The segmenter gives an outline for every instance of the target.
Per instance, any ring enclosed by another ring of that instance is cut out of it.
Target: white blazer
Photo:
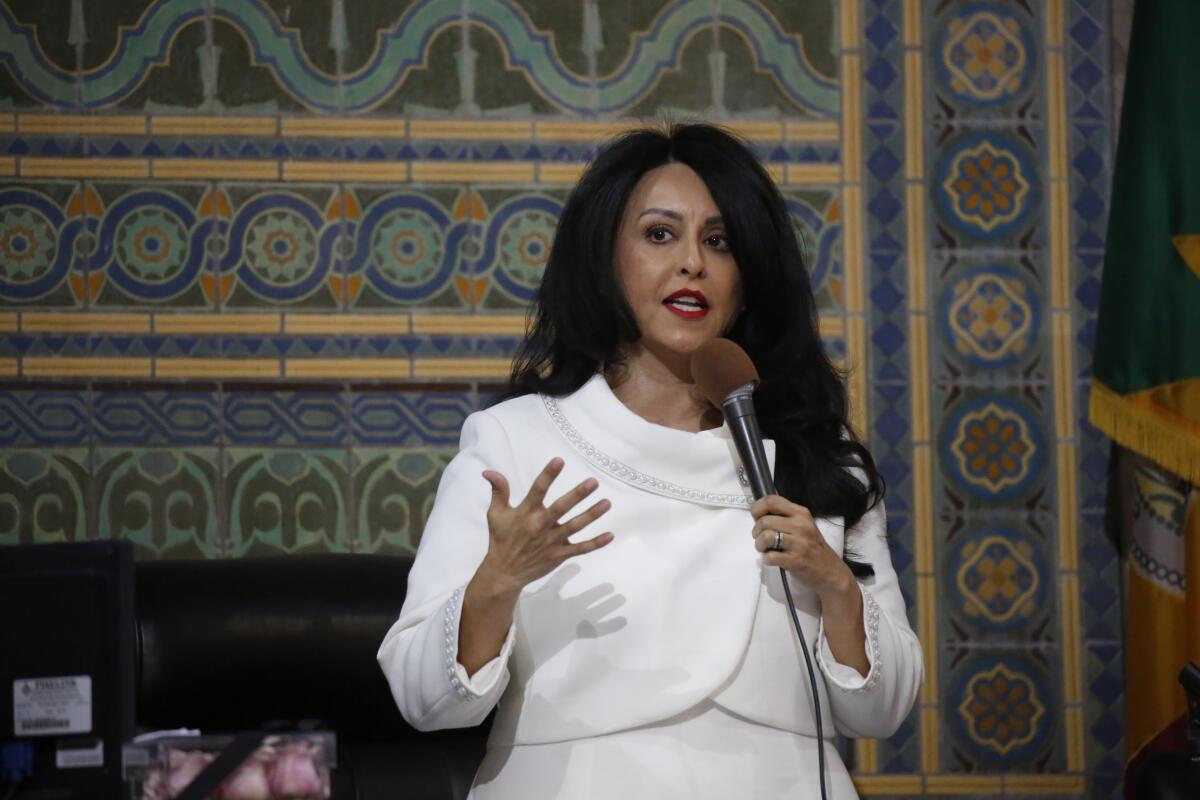
[[[599,374],[569,398],[522,396],[471,415],[463,426],[460,451],[446,468],[410,574],[404,607],[377,654],[402,715],[419,730],[478,725],[499,702],[490,745],[546,744],[595,736],[666,720],[708,699],[749,721],[815,737],[810,686],[776,569],[764,569],[752,541],[748,490],[739,479],[739,461],[727,428],[691,433],[651,424],[623,406]],[[521,592],[513,625],[498,657],[468,678],[456,657],[461,594],[487,551],[490,487],[480,474],[489,468],[507,476],[515,504],[554,455],[567,462],[548,497],[553,498],[590,476],[601,484],[591,499],[610,498],[613,508],[576,539],[612,530],[615,541],[600,550],[568,561]],[[861,582],[870,671],[866,677],[834,660],[820,628],[820,603],[815,593],[792,579],[791,587],[806,640],[816,653],[825,736],[885,737],[895,731],[915,702],[923,672],[920,646],[909,626],[886,541],[884,510],[879,503],[849,533],[852,548],[875,568],[875,576]],[[818,519],[818,529],[838,553],[845,538],[840,519]]]

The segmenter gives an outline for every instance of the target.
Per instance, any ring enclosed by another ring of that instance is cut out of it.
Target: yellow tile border
[[[460,139],[479,140],[528,140],[534,137],[534,123],[530,121],[429,119],[409,119],[409,137],[413,139],[429,139],[452,140]]]
[[[840,163],[818,164],[802,164],[788,163],[786,167],[786,177],[784,182],[789,185],[802,185],[835,186],[841,181],[843,169]]]
[[[161,136],[231,135],[244,136],[274,136],[279,132],[279,119],[271,116],[224,116],[202,115],[152,115],[150,119],[149,127],[152,135]]]
[[[173,136],[223,135],[296,138],[443,139],[564,141],[601,141],[650,123],[634,119],[600,120],[575,120],[567,119],[517,120],[463,119],[451,117],[419,118],[400,116],[378,118],[187,114],[51,114],[32,112],[0,114],[0,133],[35,133]],[[839,121],[797,118],[780,120],[730,121],[722,124],[741,137],[751,141],[774,141],[803,142],[836,141],[839,135]]]
[[[411,331],[410,319],[407,314],[285,314],[283,318],[283,329],[285,334],[333,334],[386,335],[407,334]]]
[[[412,362],[406,358],[303,358],[286,360],[284,367],[285,377],[296,378],[352,379],[388,378],[393,379],[407,379],[410,375]]]
[[[920,47],[922,42],[921,21],[922,8],[920,0],[904,0],[903,15],[903,26],[902,39],[904,47]]]
[[[1079,579],[1077,573],[1067,573],[1060,576],[1062,604],[1060,609],[1063,641],[1062,664],[1064,679],[1063,699],[1067,706],[1077,705],[1083,702],[1082,676],[1083,668],[1080,647],[1082,632],[1080,622],[1079,595]]]
[[[430,359],[414,359],[412,363],[412,378],[439,377],[484,377],[505,378],[509,376],[511,367],[511,360],[502,358],[484,358]]]
[[[156,158],[151,160],[151,177],[155,179],[190,179],[223,180],[233,176],[238,180],[253,180],[274,181],[280,178],[280,162],[246,159],[176,158]]]
[[[15,377],[19,375],[18,363],[18,359],[14,358],[0,358],[0,376],[7,377]]]
[[[38,357],[28,356],[21,359],[21,374],[27,377],[151,377],[151,358],[101,357]]]
[[[853,774],[852,779],[858,792],[864,795],[905,795],[922,794],[924,782],[922,776],[909,774],[903,775],[869,775]]]
[[[154,332],[161,334],[235,334],[256,333],[267,334],[280,333],[282,329],[281,314],[277,313],[201,313],[154,314]]]
[[[473,183],[496,182],[533,182],[535,178],[535,162],[465,162],[412,161],[411,166],[411,179],[415,182],[452,182]]]
[[[285,117],[280,120],[279,130],[283,137],[400,139],[407,137],[407,121],[403,118],[369,119],[337,117],[333,118]]]
[[[20,326],[22,332],[123,333],[151,333],[151,319],[149,314],[129,313],[100,313],[87,311],[65,312],[36,312],[26,311],[21,314]]]
[[[16,333],[19,329],[19,321],[18,314],[14,312],[4,312],[0,314],[0,332],[11,333]]]
[[[857,739],[855,743],[854,761],[855,765],[855,774],[860,776],[871,775],[878,772],[878,741],[874,739]]]
[[[1000,794],[1003,790],[1003,780],[1001,775],[967,775],[945,774],[931,774],[926,777],[926,793],[935,795],[972,794]]]
[[[731,131],[739,137],[751,142],[765,142],[783,141],[785,134],[785,125],[780,121],[745,121],[724,123],[721,125]]]
[[[849,425],[863,439],[869,438],[869,396],[867,388],[867,370],[865,321],[862,315],[848,315],[846,323],[846,357],[850,367],[848,379],[849,411]]]
[[[844,277],[844,304],[848,314],[861,314],[864,310],[864,282],[865,256],[862,207],[863,203],[861,187],[857,185],[845,185],[842,189],[842,229],[844,253],[843,269]]]
[[[1085,768],[1085,754],[1084,711],[1081,705],[1070,706],[1066,707],[1066,760],[1068,770],[1072,772],[1082,772]]]
[[[29,134],[104,135],[146,135],[148,117],[143,115],[99,115],[22,113],[17,116],[17,128],[20,133]]]
[[[280,359],[251,358],[230,358],[184,357],[155,359],[155,376],[161,378],[277,378],[281,376]]]
[[[922,60],[923,52],[917,48],[905,52],[904,59],[905,101],[905,127],[908,132],[916,130],[922,133],[924,129],[923,104],[924,84],[922,78],[924,71]],[[905,176],[909,179],[924,179],[924,137],[905,136]],[[914,34],[920,35],[919,28]]]
[[[209,180],[227,182],[250,181],[388,183],[453,183],[575,184],[587,166],[582,162],[510,161],[363,161],[179,158],[98,158],[2,157],[0,161],[0,174],[33,178],[94,178],[128,180]],[[776,163],[764,165],[774,180],[781,185],[800,186],[835,186],[842,180],[845,167],[841,164]]]
[[[642,126],[642,123],[634,121],[598,121],[544,120],[534,122],[534,139],[541,141],[602,141]]]
[[[840,314],[825,314],[818,317],[819,335],[824,338],[841,338],[845,336],[846,330],[846,324],[845,317]]]
[[[1008,775],[1004,776],[1003,786],[1005,794],[1074,794],[1084,791],[1085,783],[1082,775],[1046,774],[1048,775],[1029,774],[1027,775]]]
[[[498,315],[451,315],[413,314],[412,319],[412,333],[417,334],[441,334],[452,335],[501,334],[519,336],[523,336],[526,328],[526,316],[522,314]]]
[[[281,176],[282,181],[381,182],[407,182],[410,177],[410,162],[399,161],[391,162],[308,161],[286,161],[282,163]]]
[[[150,164],[148,159],[100,158],[85,157],[81,158],[32,157],[26,156],[17,160],[20,177],[55,178],[101,178],[124,179],[144,179],[150,177]]]
[[[784,138],[789,143],[838,141],[840,136],[840,126],[837,120],[808,121],[804,120],[790,120],[784,122]]]
[[[586,165],[581,163],[562,163],[540,162],[537,166],[537,178],[539,183],[551,183],[572,184],[577,183],[584,171]]]

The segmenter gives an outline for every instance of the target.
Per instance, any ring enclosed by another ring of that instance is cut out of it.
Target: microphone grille
[[[718,338],[706,342],[693,352],[690,358],[690,366],[693,379],[707,400],[719,409],[727,396],[737,388],[751,382],[758,383],[759,377],[753,363],[742,347],[728,339]]]

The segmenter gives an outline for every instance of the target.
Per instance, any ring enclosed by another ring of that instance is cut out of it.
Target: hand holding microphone
[[[751,509],[755,524],[752,530],[756,549],[763,553],[763,566],[783,568],[827,601],[840,601],[857,590],[853,573],[820,533],[809,510],[777,494],[754,409],[753,394],[759,382],[757,371],[749,357],[739,345],[727,339],[714,339],[699,347],[691,357],[692,376],[704,396],[716,407],[722,409],[756,500]]]

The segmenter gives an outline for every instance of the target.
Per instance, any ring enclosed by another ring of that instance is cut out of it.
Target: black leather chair
[[[417,800],[464,798],[483,754],[488,726],[425,734],[410,728],[399,715],[375,658],[376,649],[402,606],[411,558],[344,554],[232,560],[143,562],[134,568],[138,673],[137,724],[146,729],[193,727],[211,733],[250,730],[278,723],[293,727],[313,721],[337,734],[338,750],[332,797],[363,800],[413,798]]]

